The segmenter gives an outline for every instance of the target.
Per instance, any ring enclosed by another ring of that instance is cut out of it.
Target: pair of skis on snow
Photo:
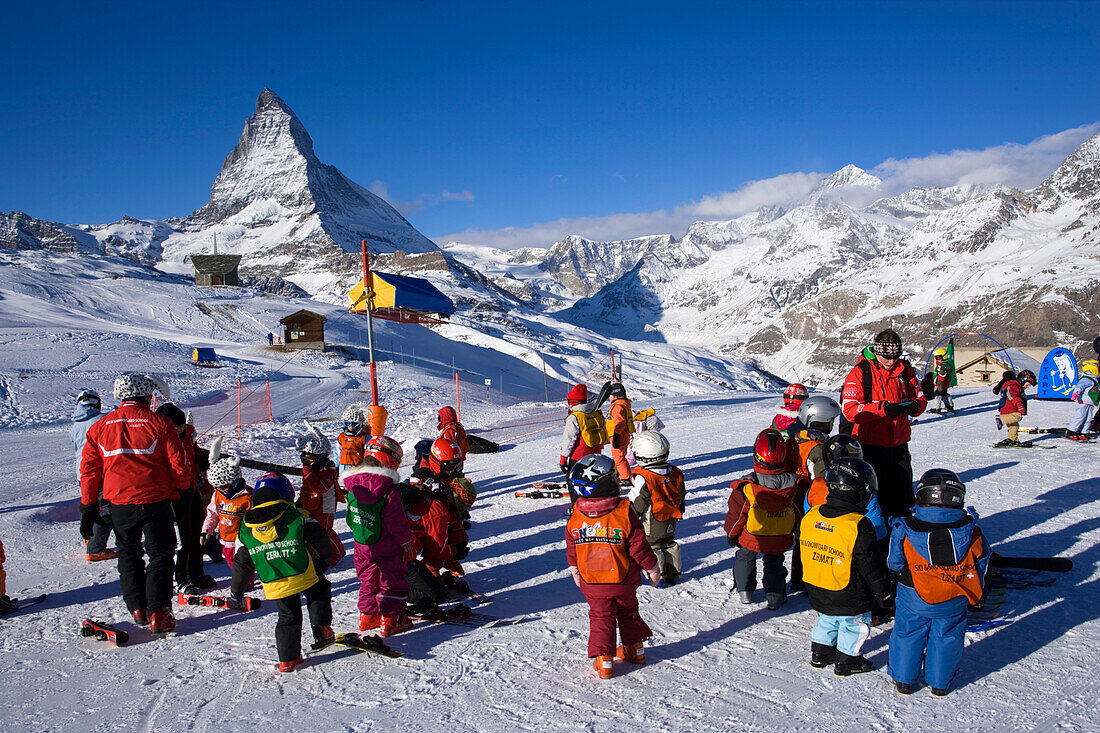
[[[565,486],[559,483],[543,481],[536,481],[531,484],[531,488],[526,490],[517,490],[514,495],[518,498],[541,499],[562,498],[567,498],[569,494]]]
[[[81,625],[80,634],[84,637],[94,637],[103,641],[108,641],[120,647],[129,641],[129,633],[114,625],[91,619],[84,619]],[[177,598],[177,602],[181,605],[202,606],[225,608],[231,608],[226,597],[210,595],[199,595],[180,593]],[[242,611],[251,611],[258,610],[261,606],[261,599],[245,597],[243,601]]]
[[[356,651],[391,658],[398,658],[403,657],[404,653],[393,649],[385,644],[379,636],[361,636],[356,633],[340,633],[329,639],[313,643],[310,648],[311,652],[318,652],[333,646],[337,646],[352,649]]]
[[[1057,579],[1048,573],[1069,572],[1073,567],[1072,559],[1059,557],[1009,557],[993,553],[987,578],[988,590],[981,606],[971,607],[968,611],[966,631],[971,632],[985,631],[1010,623],[1010,619],[1001,616],[1001,607],[1005,602],[1008,590],[1020,590],[1033,587],[1047,587],[1054,584]]]

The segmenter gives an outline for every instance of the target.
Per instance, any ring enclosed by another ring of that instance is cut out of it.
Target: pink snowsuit
[[[352,517],[356,505],[372,505],[384,500],[380,514],[380,530],[378,538],[372,545],[354,541],[354,564],[360,583],[358,607],[362,614],[397,616],[405,613],[409,587],[406,577],[407,569],[402,546],[411,542],[412,534],[395,484],[399,481],[396,472],[380,466],[361,465],[341,473],[340,480],[350,495],[346,517],[354,535],[357,531]]]

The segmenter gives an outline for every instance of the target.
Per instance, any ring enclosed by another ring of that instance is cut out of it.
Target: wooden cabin
[[[191,260],[195,270],[195,284],[206,286],[240,286],[238,269],[241,259],[241,255],[218,255],[192,255]]]
[[[322,315],[305,310],[300,310],[279,320],[284,329],[283,343],[285,347],[296,349],[318,349],[323,351],[325,347],[324,323],[328,320]]]

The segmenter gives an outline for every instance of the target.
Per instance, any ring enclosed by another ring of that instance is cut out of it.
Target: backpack
[[[577,419],[581,438],[586,446],[595,448],[605,446],[609,441],[606,420],[600,409],[590,413],[579,411],[571,412]]]

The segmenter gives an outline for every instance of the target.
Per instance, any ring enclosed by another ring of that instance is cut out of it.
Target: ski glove
[[[900,403],[899,406],[905,414],[912,416],[918,412],[919,406],[917,402],[913,400],[907,400],[907,401]]]
[[[99,512],[99,506],[98,501],[88,505],[80,504],[80,519],[79,532],[81,537],[86,540],[90,540],[93,534],[94,524],[105,525],[106,524]]]
[[[891,418],[895,418],[902,414],[906,411],[902,404],[889,402],[883,402],[883,411],[886,417]]]
[[[568,475],[569,471],[569,466],[567,462],[560,462],[559,466],[562,473]]]
[[[469,545],[465,543],[462,543],[455,546],[454,551],[454,559],[460,561],[464,559],[468,556],[469,552]]]

